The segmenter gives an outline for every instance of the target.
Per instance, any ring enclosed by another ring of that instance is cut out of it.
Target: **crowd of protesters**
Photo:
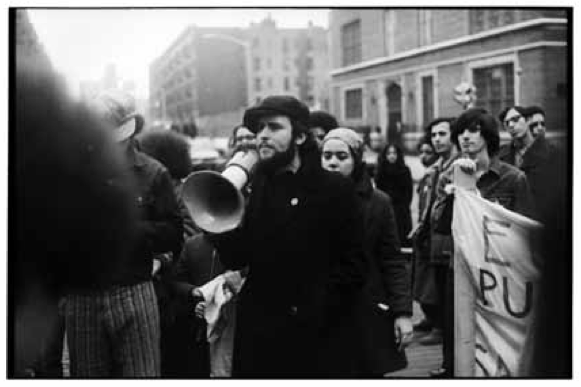
[[[469,108],[456,117],[438,118],[429,124],[417,148],[426,171],[417,185],[418,219],[413,223],[410,209],[415,186],[400,143],[383,144],[380,133],[371,131],[369,146],[356,130],[340,126],[329,112],[309,112],[307,106],[292,96],[270,96],[246,111],[230,140],[231,153],[257,151],[259,161],[249,173],[251,182],[242,188],[246,216],[235,230],[217,234],[198,227],[185,204],[182,183],[192,170],[187,139],[174,131],[147,132],[131,95],[117,90],[101,94],[90,106],[70,102],[51,77],[24,62],[18,67],[16,124],[17,168],[18,254],[12,267],[16,329],[12,376],[62,377],[63,338],[69,354],[72,378],[114,377],[155,377],[178,378],[233,377],[245,378],[316,377],[334,378],[379,377],[407,366],[405,349],[414,337],[423,345],[443,343],[443,363],[430,376],[452,378],[454,370],[453,240],[451,232],[454,166],[475,177],[480,196],[533,219],[554,223],[552,208],[560,202],[552,190],[567,187],[561,180],[551,184],[549,166],[561,165],[558,151],[546,140],[545,113],[540,107],[507,106],[497,118],[482,108]],[[412,326],[412,300],[418,301],[425,318]],[[511,136],[510,144],[500,145],[499,120]],[[224,297],[223,304],[208,295],[209,283]],[[218,310],[220,316],[210,321],[208,312]],[[366,160],[371,153],[376,158],[372,169]],[[413,256],[403,253],[402,247],[413,248]],[[558,234],[546,233],[551,244]]]

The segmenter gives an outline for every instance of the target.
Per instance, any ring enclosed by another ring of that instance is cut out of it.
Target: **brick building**
[[[342,9],[332,10],[330,15],[331,87],[331,110],[345,126],[379,128],[388,139],[401,140],[410,148],[426,123],[438,116],[457,116],[462,108],[453,98],[453,88],[462,82],[469,82],[477,87],[477,106],[484,107],[496,115],[503,107],[513,104],[543,106],[547,112],[548,129],[554,133],[566,133],[569,127],[568,116],[568,90],[569,77],[568,36],[569,22],[567,9],[482,9]]]
[[[198,28],[190,26],[150,65],[150,113],[153,121],[171,122],[177,130],[193,136],[198,134],[211,135],[225,125],[216,126],[216,122],[220,122],[221,115],[239,111],[245,107],[247,101],[245,47],[235,42],[244,34],[242,30],[235,28]],[[221,129],[230,132],[231,127]],[[233,40],[224,39],[229,37]]]
[[[254,104],[266,96],[274,94],[289,94],[294,95],[312,108],[328,109],[329,102],[328,89],[328,82],[329,60],[327,40],[327,31],[310,23],[306,29],[285,29],[277,28],[275,21],[269,17],[259,23],[252,23],[248,31],[251,50],[251,83],[249,97],[249,105]]]
[[[311,25],[302,29],[279,29],[270,17],[258,23],[252,23],[249,28],[206,28],[188,27],[150,66],[150,112],[153,121],[172,122],[177,129],[190,135],[219,136],[228,136],[233,127],[241,121],[244,109],[270,94],[293,94],[313,108],[325,108],[329,106],[328,87],[329,56],[327,50],[327,30]]]

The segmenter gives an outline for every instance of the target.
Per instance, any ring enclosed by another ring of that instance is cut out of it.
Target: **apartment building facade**
[[[332,10],[330,16],[331,86],[331,110],[345,126],[378,129],[390,140],[401,141],[409,148],[420,135],[424,126],[435,117],[457,116],[463,109],[454,99],[454,88],[462,82],[468,82],[476,87],[476,106],[485,108],[496,115],[503,107],[515,104],[526,106],[539,105],[546,109],[549,132],[565,133],[568,129],[568,101],[569,63],[568,50],[570,19],[566,9],[486,9],[482,8],[462,9],[348,9]]]
[[[294,95],[313,109],[328,109],[329,103],[328,87],[329,83],[329,59],[327,39],[327,30],[309,23],[307,28],[295,29],[285,29],[277,28],[275,21],[269,17],[259,23],[253,23],[248,30],[251,58],[249,105],[255,104],[268,95],[279,94],[287,94]]]
[[[188,27],[150,66],[150,111],[152,119],[157,122],[171,122],[176,130],[192,135],[228,137],[233,127],[241,122],[244,110],[270,94],[288,94],[295,95],[313,108],[329,108],[329,57],[327,49],[327,30],[311,25],[303,29],[280,29],[270,17],[258,23],[253,23],[247,28],[206,28]]]
[[[191,25],[150,65],[150,112],[154,125],[169,123],[177,130],[192,136],[200,134],[207,135],[230,123],[224,124],[222,116],[242,111],[247,101],[245,48],[243,43],[237,43],[243,33],[239,28],[197,28]]]

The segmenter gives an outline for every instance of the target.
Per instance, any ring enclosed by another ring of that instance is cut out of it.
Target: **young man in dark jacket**
[[[292,96],[270,96],[244,113],[244,125],[257,134],[259,158],[245,218],[240,229],[213,237],[223,263],[230,269],[250,268],[247,280],[239,296],[233,366],[233,377],[340,377],[353,375],[355,359],[352,349],[342,344],[341,338],[350,331],[343,318],[351,312],[364,281],[366,268],[363,247],[363,225],[353,184],[347,179],[322,169],[315,144],[308,134],[309,108]]]
[[[71,377],[154,377],[160,375],[160,324],[158,307],[152,280],[154,268],[153,255],[170,251],[179,251],[183,236],[182,219],[170,176],[162,164],[137,150],[134,144],[134,137],[143,126],[143,119],[135,111],[135,103],[133,97],[121,91],[113,91],[101,95],[95,103],[95,107],[113,131],[113,136],[125,157],[137,187],[136,195],[133,199],[139,209],[140,220],[138,224],[136,241],[130,245],[130,254],[119,275],[106,283],[88,283],[84,290],[69,293],[66,298],[65,319],[70,355]],[[109,184],[118,184],[113,180]]]
[[[530,189],[535,203],[541,214],[550,213],[551,209],[546,207],[548,197],[551,197],[551,191],[555,185],[551,183],[557,175],[564,172],[552,169],[556,163],[557,151],[546,139],[544,133],[535,137],[531,123],[540,126],[541,116],[544,128],[544,113],[536,107],[526,108],[516,106],[504,110],[500,117],[512,138],[511,142],[500,147],[499,154],[500,160],[517,167],[524,172],[530,185]],[[548,171],[554,172],[552,177]]]

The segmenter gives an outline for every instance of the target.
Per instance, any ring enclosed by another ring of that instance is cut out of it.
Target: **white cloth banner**
[[[455,250],[456,269],[469,278],[457,282],[456,286],[470,286],[464,291],[474,295],[472,310],[455,310],[461,318],[455,318],[456,324],[473,324],[473,375],[479,377],[525,377],[529,375],[534,345],[535,317],[540,289],[540,258],[536,246],[540,241],[541,224],[524,216],[510,211],[497,204],[482,198],[477,194],[457,187],[455,194],[452,228]],[[463,289],[457,289],[461,294]]]

